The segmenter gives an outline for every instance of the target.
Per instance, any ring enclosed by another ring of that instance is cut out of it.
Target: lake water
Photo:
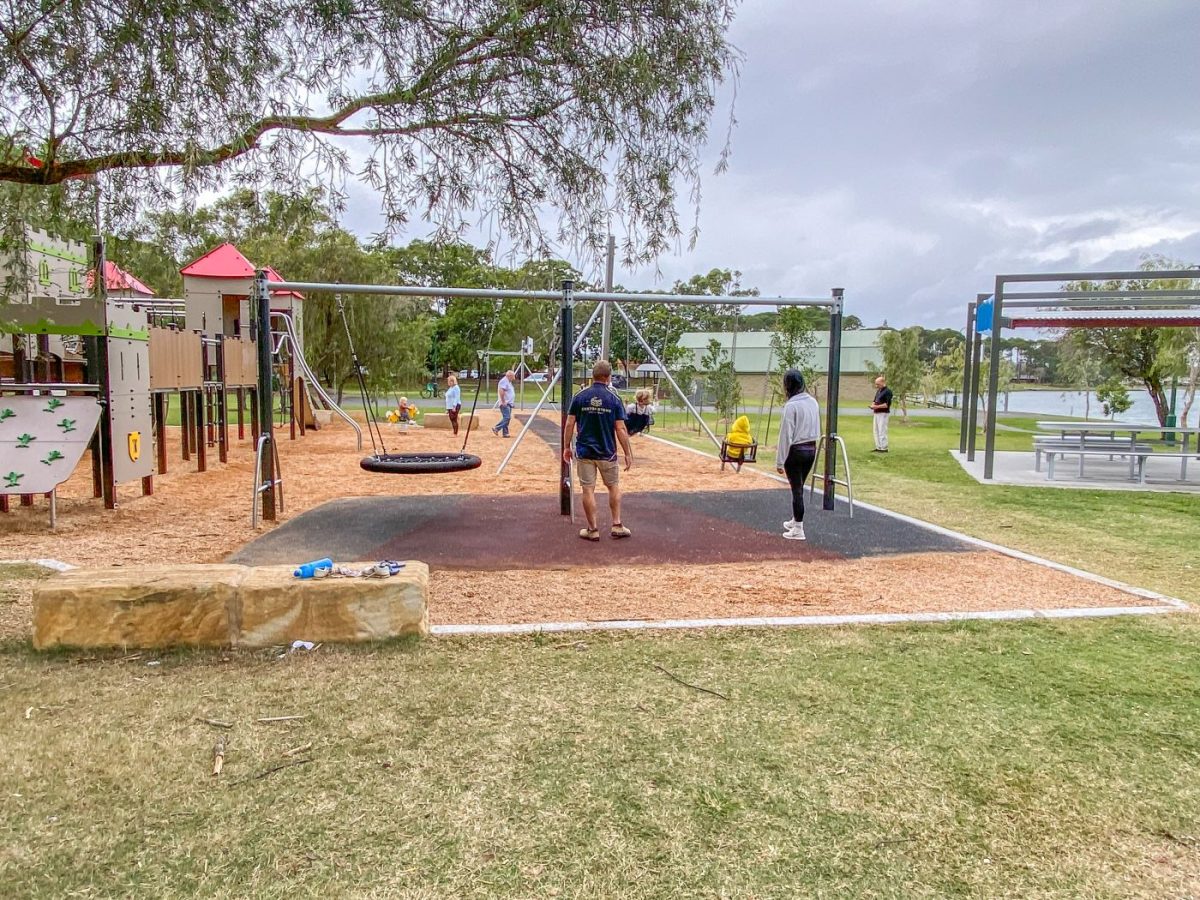
[[[1000,396],[999,409],[1003,411],[1024,413],[1051,418],[1058,417],[1073,417],[1083,418],[1087,412],[1093,420],[1103,418],[1102,406],[1096,399],[1094,391],[1090,395],[1090,411],[1086,407],[1086,394],[1080,391],[1028,390],[1010,390],[1006,409],[1004,394]],[[1133,404],[1129,410],[1115,417],[1115,421],[1130,423],[1157,423],[1157,416],[1148,392],[1144,390],[1128,390],[1129,397]],[[1177,402],[1177,410],[1182,410],[1183,396],[1180,390]]]

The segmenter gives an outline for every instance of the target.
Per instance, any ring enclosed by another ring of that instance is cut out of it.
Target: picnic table
[[[1168,456],[1180,459],[1180,480],[1186,480],[1187,462],[1190,456],[1200,456],[1200,445],[1195,452],[1188,451],[1192,437],[1200,434],[1200,428],[1189,428],[1144,423],[1105,423],[1070,421],[1036,421],[1038,429],[1047,432],[1057,432],[1063,444],[1071,444],[1077,441],[1082,464],[1082,454],[1089,451],[1089,439],[1108,438],[1110,442],[1106,447],[1118,453],[1124,450],[1131,454]],[[1139,437],[1161,436],[1172,434],[1181,438],[1181,451],[1167,454],[1141,454],[1138,443]],[[1091,451],[1103,453],[1092,444]]]

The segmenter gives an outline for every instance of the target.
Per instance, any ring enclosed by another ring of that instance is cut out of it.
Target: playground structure
[[[273,378],[281,387],[281,413],[290,421],[291,437],[321,425],[308,396],[312,377],[301,352],[302,296],[292,291],[273,294],[269,307],[269,340],[261,344],[257,319],[251,322],[248,294],[253,267],[231,244],[221,245],[184,268],[184,299],[158,299],[139,279],[105,259],[101,240],[91,248],[26,227],[20,241],[1,263],[8,274],[0,330],[11,342],[0,355],[0,401],[10,413],[8,427],[0,437],[0,469],[13,476],[0,483],[0,511],[8,511],[10,496],[19,495],[21,504],[30,507],[38,494],[50,499],[52,527],[56,486],[69,476],[86,448],[92,450],[93,493],[109,510],[117,506],[117,485],[140,480],[143,495],[153,494],[153,475],[168,472],[166,424],[173,395],[180,411],[181,458],[205,472],[210,448],[215,448],[220,462],[227,462],[230,442],[229,398],[235,396],[237,439],[244,440],[248,410],[252,437],[272,425],[271,395],[259,392],[258,373],[260,349]],[[43,404],[70,405],[75,426],[66,442],[59,417],[30,417],[21,412]],[[31,457],[19,449],[54,444],[59,456],[44,468],[26,465]],[[21,419],[38,425],[9,434]],[[261,396],[266,396],[265,417],[258,414]]]

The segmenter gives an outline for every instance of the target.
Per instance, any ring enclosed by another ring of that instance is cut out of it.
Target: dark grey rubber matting
[[[834,511],[820,510],[820,495],[806,512],[807,542],[783,540],[781,523],[790,516],[790,493],[782,487],[778,490],[626,493],[622,516],[634,536],[614,541],[608,535],[608,510],[604,491],[598,491],[602,540],[598,544],[579,539],[583,511],[575,524],[560,514],[557,495],[461,495],[352,498],[330,502],[296,517],[233,554],[228,561],[253,565],[298,563],[327,556],[337,560],[420,559],[435,569],[509,569],[578,566],[652,566],[658,564],[796,560],[858,559],[912,552],[955,552],[973,549],[964,542],[872,510],[857,508],[853,520],[841,500]]]

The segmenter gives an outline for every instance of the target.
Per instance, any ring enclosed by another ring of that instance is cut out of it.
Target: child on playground
[[[630,435],[641,433],[654,423],[653,416],[656,409],[651,402],[651,392],[646,389],[639,389],[635,395],[635,402],[628,404],[626,408],[628,430]]]
[[[417,407],[409,402],[407,397],[400,397],[398,407],[387,416],[389,422],[405,425],[415,423],[418,413]]]
[[[635,402],[627,405],[627,414],[644,414],[650,416],[654,413],[655,409],[651,401],[651,392],[647,389],[639,389],[635,395]]]
[[[726,461],[737,463],[744,459],[745,450],[753,444],[748,416],[742,415],[736,419],[726,436]]]

